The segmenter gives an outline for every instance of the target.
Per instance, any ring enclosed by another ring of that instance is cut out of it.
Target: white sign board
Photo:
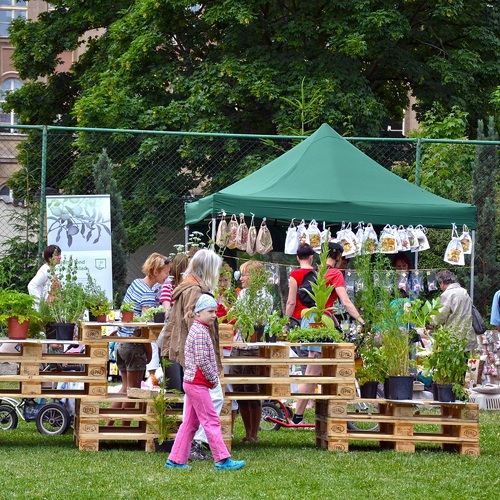
[[[100,287],[104,289],[109,300],[113,303],[112,274],[111,234],[110,205],[110,195],[59,195],[46,197],[47,209],[47,241],[48,245],[54,244],[60,246],[63,259],[71,256],[78,262],[78,279],[83,282],[87,282],[87,272],[96,280]]]

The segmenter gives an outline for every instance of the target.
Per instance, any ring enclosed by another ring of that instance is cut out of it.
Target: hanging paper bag
[[[363,244],[364,228],[364,224],[361,220],[356,227],[356,232],[357,248],[356,255],[361,255],[362,251]]]
[[[404,251],[409,251],[410,249],[410,243],[409,241],[407,229],[404,228],[404,226],[400,225],[398,229],[398,233],[401,243],[401,250]]]
[[[254,214],[252,214],[252,216],[249,229],[248,230],[248,235],[246,248],[246,252],[247,252],[249,256],[253,256],[256,252],[256,247],[257,231],[254,222]]]
[[[302,219],[298,227],[297,226],[298,243],[299,245],[305,243],[309,244],[310,243],[309,239],[309,235],[305,224],[305,221]]]
[[[415,271],[411,273],[410,280],[410,289],[413,294],[417,295],[422,291],[424,290],[424,277],[423,273],[418,270],[415,270]]]
[[[294,255],[297,253],[298,243],[299,243],[298,236],[297,228],[294,223],[294,219],[292,219],[289,226],[287,230],[284,248],[284,254]]]
[[[238,229],[238,224],[237,219],[235,214],[233,214],[228,224],[228,237],[227,248],[231,249],[235,249],[236,247],[236,241]]]
[[[464,265],[464,254],[461,242],[456,229],[456,225],[452,223],[452,235],[451,240],[448,245],[445,253],[444,260],[446,262],[453,265]]]
[[[392,225],[391,228],[396,241],[396,247],[398,252],[402,251],[403,249],[400,236],[399,233],[398,228],[396,225]]]
[[[460,237],[460,239],[462,246],[464,255],[468,255],[471,254],[472,250],[472,239],[470,235],[468,227],[465,225],[463,225],[462,233]]]
[[[228,227],[227,223],[225,219],[225,212],[223,212],[221,221],[220,222],[217,230],[216,237],[216,242],[215,240],[216,245],[222,248],[226,247],[227,246],[228,238]]]
[[[236,239],[236,246],[239,250],[246,251],[247,246],[248,234],[248,227],[244,219],[244,214],[240,212],[240,221],[238,227]]]
[[[418,251],[419,244],[417,236],[416,236],[414,227],[411,225],[409,225],[406,230],[407,231],[408,239],[410,247],[410,250],[414,251]]]
[[[259,231],[257,235],[256,244],[256,252],[262,255],[266,254],[272,251],[273,247],[271,234],[266,224],[266,218],[264,218],[261,224]]]
[[[423,251],[429,249],[430,247],[428,240],[426,235],[427,229],[421,225],[417,225],[415,228],[415,234],[417,238],[419,245],[417,249],[411,251]]]
[[[317,222],[313,219],[308,226],[307,231],[309,238],[309,244],[317,254],[321,252],[321,237],[320,232],[317,226]]]
[[[358,239],[356,233],[353,232],[351,223],[349,222],[346,227],[345,231],[345,235],[351,242],[353,246],[353,253],[352,253],[348,255],[344,255],[344,257],[349,258],[353,257],[358,254],[358,251],[361,244]],[[345,248],[344,251],[345,253]]]
[[[398,252],[397,248],[396,237],[393,232],[393,228],[389,225],[386,225],[383,229],[379,240],[380,252],[386,254],[393,254]]]
[[[372,254],[377,252],[379,247],[378,236],[371,223],[369,223],[364,229],[363,233],[362,246],[362,252],[365,253]]]

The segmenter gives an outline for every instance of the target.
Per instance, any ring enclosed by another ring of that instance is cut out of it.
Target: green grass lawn
[[[71,435],[50,437],[38,434],[34,423],[20,423],[18,429],[0,433],[0,492],[2,499],[141,499],[290,499],[294,498],[331,499],[454,499],[496,498],[500,489],[499,469],[500,453],[500,412],[482,411],[480,416],[481,432],[481,457],[471,457],[443,452],[436,446],[417,446],[417,453],[401,453],[380,450],[373,444],[351,443],[349,453],[337,453],[315,448],[313,431],[282,429],[278,431],[260,433],[260,443],[255,445],[239,444],[243,431],[241,420],[237,420],[232,452],[234,458],[247,460],[247,466],[239,471],[213,471],[213,462],[195,462],[191,471],[164,469],[166,454],[143,452],[133,443],[108,443],[98,452],[78,452]]]

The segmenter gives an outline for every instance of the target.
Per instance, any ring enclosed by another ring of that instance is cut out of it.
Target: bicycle
[[[19,400],[9,397],[0,397],[0,430],[8,431],[16,429],[20,418],[27,422],[36,421],[37,430],[42,434],[47,435],[58,435],[66,433],[71,425],[71,417],[67,409],[57,399],[53,402],[43,403],[38,403],[32,398],[23,398]]]

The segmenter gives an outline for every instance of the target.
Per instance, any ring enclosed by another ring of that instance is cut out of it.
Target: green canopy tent
[[[333,130],[329,125],[323,124],[317,131],[292,149],[243,179],[218,192],[194,202],[186,204],[185,225],[193,224],[208,217],[212,218],[223,210],[228,214],[253,213],[256,217],[289,221],[293,218],[322,221],[329,223],[352,222],[354,226],[359,220],[376,225],[414,225],[421,224],[426,227],[451,228],[451,223],[465,224],[471,229],[475,228],[475,206],[451,201],[437,196],[414,185],[392,173],[367,156]]]

